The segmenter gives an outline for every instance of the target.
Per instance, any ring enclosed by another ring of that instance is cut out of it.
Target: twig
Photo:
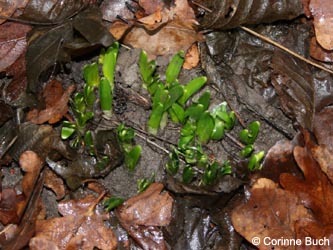
[[[327,68],[308,59],[307,59],[293,51],[287,48],[271,39],[260,34],[254,31],[253,30],[243,26],[239,26],[241,29],[263,40],[264,41],[269,43],[288,53],[297,58],[311,65],[327,72],[331,74],[333,74],[333,71]]]

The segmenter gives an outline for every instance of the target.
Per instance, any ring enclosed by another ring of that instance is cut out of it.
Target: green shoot
[[[119,206],[124,203],[124,199],[117,197],[111,197],[103,201],[103,206],[104,206],[106,211],[109,212],[115,208]]]

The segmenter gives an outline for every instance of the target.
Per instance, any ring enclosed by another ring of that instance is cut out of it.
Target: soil
[[[234,129],[221,141],[211,142],[205,146],[204,150],[215,157],[217,161],[222,162],[228,159],[232,161],[233,173],[229,176],[223,177],[218,183],[212,187],[199,188],[194,185],[182,185],[176,175],[176,181],[167,174],[164,167],[172,146],[176,144],[180,131],[180,127],[170,122],[156,137],[150,136],[145,133],[150,112],[149,107],[150,97],[146,90],[142,87],[138,64],[140,50],[121,47],[116,69],[116,80],[115,115],[112,121],[102,120],[97,116],[92,125],[95,130],[110,128],[114,128],[116,123],[123,123],[136,129],[137,135],[134,142],[142,146],[142,157],[134,171],[130,171],[123,165],[113,169],[106,177],[98,179],[113,196],[117,196],[126,199],[137,194],[137,181],[143,178],[150,179],[154,172],[155,181],[164,183],[168,190],[172,192],[176,200],[177,213],[182,219],[165,230],[165,235],[175,232],[176,226],[186,232],[177,242],[174,236],[169,239],[173,249],[228,249],[220,248],[225,242],[224,236],[227,232],[212,232],[211,239],[203,233],[209,222],[218,224],[225,229],[228,223],[222,214],[230,209],[230,200],[238,200],[242,191],[242,185],[250,182],[251,176],[247,170],[243,160],[239,154],[240,148],[236,141],[240,130],[254,120],[260,121],[261,126],[259,136],[255,144],[256,151],[262,150],[266,152],[279,140],[292,139],[296,132],[291,121],[282,111],[277,94],[270,83],[271,69],[269,63],[274,52],[274,48],[238,29],[225,32],[215,32],[208,35],[205,43],[200,44],[201,58],[201,66],[191,70],[182,72],[179,81],[185,83],[197,76],[207,75],[209,83],[198,95],[204,91],[209,90],[212,98],[211,107],[226,101],[231,109],[235,111],[238,118]],[[63,83],[65,87],[72,83],[76,84],[78,89],[83,86],[83,79],[82,72],[83,66],[97,60],[98,51],[96,54],[88,58],[73,61],[65,65],[55,77]],[[305,29],[304,24],[296,22],[292,23],[282,23],[270,25],[261,25],[256,28],[279,41],[290,39],[291,29],[301,33]],[[21,172],[16,163],[12,163],[9,167],[2,167],[2,188],[15,186],[19,181]],[[52,191],[44,188],[42,196],[47,210],[47,217],[58,216],[56,199]],[[157,57],[158,70],[162,77],[170,57]],[[76,192],[67,192],[70,197],[77,197],[85,194],[87,188],[81,187]],[[198,238],[194,239],[185,235],[193,230],[198,233]],[[118,238],[125,233],[118,228]],[[298,46],[296,37],[294,42],[301,51],[307,51]],[[241,240],[237,235],[228,235],[236,239]],[[60,130],[61,124],[57,124],[55,129]],[[1,84],[5,82],[3,77]],[[132,249],[141,249],[137,247]]]

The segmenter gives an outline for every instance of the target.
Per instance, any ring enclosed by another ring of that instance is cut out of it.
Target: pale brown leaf
[[[30,242],[30,250],[40,250],[40,244],[48,245],[52,247],[51,249],[57,249],[62,250],[73,249],[92,250],[96,248],[103,250],[111,250],[116,249],[117,240],[111,229],[107,228],[103,222],[108,219],[108,213],[97,213],[95,210],[95,206],[99,199],[90,195],[82,199],[78,200],[72,200],[59,203],[58,207],[59,211],[65,217],[60,217],[37,221],[36,226],[36,235]]]
[[[333,14],[332,1],[330,0],[311,0],[310,3],[310,9],[314,19],[314,24],[316,36],[316,38],[318,42],[324,49],[329,50],[333,50],[333,40],[332,36],[333,30]]]

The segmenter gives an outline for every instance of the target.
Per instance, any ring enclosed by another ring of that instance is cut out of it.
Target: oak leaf
[[[260,243],[257,247],[260,249],[267,250],[267,245],[264,244],[264,238],[269,237],[272,239],[278,239],[282,238],[289,239],[295,239],[295,231],[294,227],[295,223],[301,219],[308,219],[312,220],[312,214],[298,201],[298,197],[290,191],[284,190],[278,187],[278,184],[268,179],[262,178],[256,181],[250,191],[251,195],[249,200],[246,203],[236,207],[232,213],[232,222],[235,229],[251,243],[252,237],[259,237]],[[278,246],[273,249],[294,249],[290,246]]]
[[[108,219],[109,215],[104,212],[100,213],[95,210],[96,203],[98,203],[99,199],[89,195],[79,200],[71,200],[64,202],[58,203],[58,211],[64,216],[45,220],[38,220],[36,223],[36,234],[34,238],[32,238],[29,245],[31,250],[40,250],[42,245],[48,245],[52,249],[57,249],[61,250],[70,249],[75,249],[92,250],[96,248],[103,250],[109,250],[116,249],[117,240],[112,230],[105,226],[104,221]]]

